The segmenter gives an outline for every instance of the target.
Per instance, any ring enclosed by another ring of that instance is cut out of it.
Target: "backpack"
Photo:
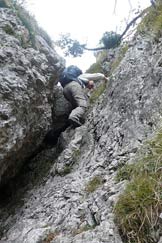
[[[79,81],[77,80],[78,76],[82,74],[82,70],[77,67],[77,66],[72,65],[68,67],[64,69],[64,70],[60,76],[59,81],[61,83],[62,87],[65,87],[65,85],[72,81]]]

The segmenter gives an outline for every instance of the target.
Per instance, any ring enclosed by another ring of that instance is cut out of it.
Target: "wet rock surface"
[[[119,195],[125,187],[126,181],[115,183],[115,176],[118,168],[134,158],[136,154],[145,140],[151,137],[155,130],[160,127],[161,123],[162,95],[162,68],[161,64],[162,44],[162,39],[155,43],[150,39],[138,36],[136,36],[120,64],[116,69],[107,85],[107,89],[90,109],[87,115],[86,123],[82,126],[74,130],[70,127],[63,132],[59,138],[57,145],[51,148],[47,148],[30,161],[11,185],[5,188],[1,191],[1,195],[6,193],[0,201],[0,226],[1,238],[0,242],[15,243],[36,243],[40,242],[67,243],[121,243],[122,241],[114,221],[113,207]],[[63,110],[58,116],[65,114]]]

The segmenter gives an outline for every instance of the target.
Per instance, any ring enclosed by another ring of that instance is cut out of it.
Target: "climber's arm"
[[[85,85],[86,86],[88,85],[89,81],[93,81],[92,80],[94,81],[103,80],[107,81],[108,80],[106,76],[105,78],[105,75],[101,73],[95,73],[91,74],[89,73],[86,73],[82,74],[77,78],[82,81]]]

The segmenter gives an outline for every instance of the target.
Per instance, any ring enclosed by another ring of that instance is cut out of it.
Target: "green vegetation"
[[[104,91],[106,88],[106,83],[104,82],[105,83],[101,83],[98,87],[94,89],[89,99],[90,104],[93,104],[99,97]]]
[[[7,25],[4,26],[3,29],[7,34],[11,35],[15,35],[15,33],[12,27],[11,26],[7,24]]]
[[[150,141],[147,145],[147,154],[142,157],[137,163],[129,165],[125,165],[122,169],[120,169],[117,175],[117,180],[127,179],[131,181],[127,186],[123,194],[119,198],[114,210],[116,216],[116,220],[122,235],[123,239],[130,243],[157,243],[159,238],[159,226],[160,228],[159,216],[162,211],[162,145],[162,131],[160,131],[153,140]]]
[[[81,44],[78,40],[74,39],[72,39],[70,33],[62,34],[61,33],[60,38],[54,43],[62,49],[64,50],[65,57],[70,55],[74,57],[81,56],[84,52],[84,50],[93,51],[105,50],[108,49],[115,48],[120,45],[121,39],[121,35],[120,35],[115,32],[111,31],[109,32],[105,32],[99,42],[100,47],[93,48],[89,48],[85,45],[87,44]]]
[[[81,152],[79,148],[75,148],[77,149],[74,149],[72,156],[72,158],[76,160],[79,156],[80,156]]]
[[[120,45],[121,41],[121,35],[120,35],[115,32],[111,31],[109,32],[105,32],[102,37],[100,41],[100,43],[104,45],[105,49],[108,49],[115,48]]]
[[[127,164],[125,165],[121,168],[119,169],[117,174],[116,177],[116,182],[119,182],[123,180],[130,180],[133,172],[135,169],[137,165],[138,168],[137,164]]]
[[[50,232],[43,241],[42,243],[49,243],[53,241],[51,240],[53,240],[60,234],[57,232],[53,232],[55,233],[51,232]]]
[[[80,228],[73,231],[73,236],[75,236],[84,232],[91,230],[95,228],[95,225],[92,226],[88,224],[87,225],[80,227]]]
[[[65,165],[62,171],[58,173],[62,176],[64,176],[70,173],[72,169],[72,166],[68,165]]]
[[[99,62],[101,61],[97,61],[97,62],[92,64],[86,72],[89,73],[102,73],[103,72],[101,63]]]
[[[155,37],[159,37],[162,36],[162,0],[157,0],[156,3],[156,8],[151,7],[149,8],[148,9],[148,13],[143,19],[139,25],[137,29],[139,33],[145,34],[148,30],[152,32],[155,36]]]
[[[120,49],[118,56],[114,59],[116,60],[111,64],[111,72],[112,72],[117,68],[124,57],[124,56],[128,49],[128,44],[124,44]]]
[[[15,8],[17,16],[19,17],[22,22],[23,25],[28,29],[30,37],[30,41],[31,41],[33,47],[35,47],[35,37],[36,35],[40,35],[45,39],[49,46],[52,46],[52,41],[48,35],[43,29],[38,26],[37,22],[33,16],[26,10],[21,6],[19,5],[15,5]]]
[[[99,176],[95,176],[86,186],[85,190],[87,193],[91,193],[95,191],[97,188],[103,184],[103,179]]]
[[[26,27],[29,32],[29,43],[24,43],[24,37],[22,36],[23,37],[18,36],[18,38],[22,41],[22,45],[25,47],[26,47],[31,44],[32,44],[32,47],[35,48],[35,36],[38,35],[42,36],[45,39],[49,46],[52,46],[52,41],[48,34],[41,28],[38,26],[37,22],[33,16],[23,7],[23,0],[22,2],[17,0],[0,0],[0,7],[8,7],[12,9],[14,9],[13,10],[19,18],[24,26]],[[14,34],[9,25],[8,24],[5,28],[6,33],[14,35],[12,34]]]

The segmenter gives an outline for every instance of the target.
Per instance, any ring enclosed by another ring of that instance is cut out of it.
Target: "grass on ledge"
[[[148,152],[141,160],[134,164],[129,165],[125,165],[119,172],[117,176],[117,180],[120,181],[124,179],[130,180],[124,192],[120,197],[114,209],[116,221],[122,236],[124,242],[133,243],[157,243],[162,233],[162,229],[160,227],[160,220],[159,216],[162,211],[162,131],[160,131],[153,140],[149,142],[148,147]]]

